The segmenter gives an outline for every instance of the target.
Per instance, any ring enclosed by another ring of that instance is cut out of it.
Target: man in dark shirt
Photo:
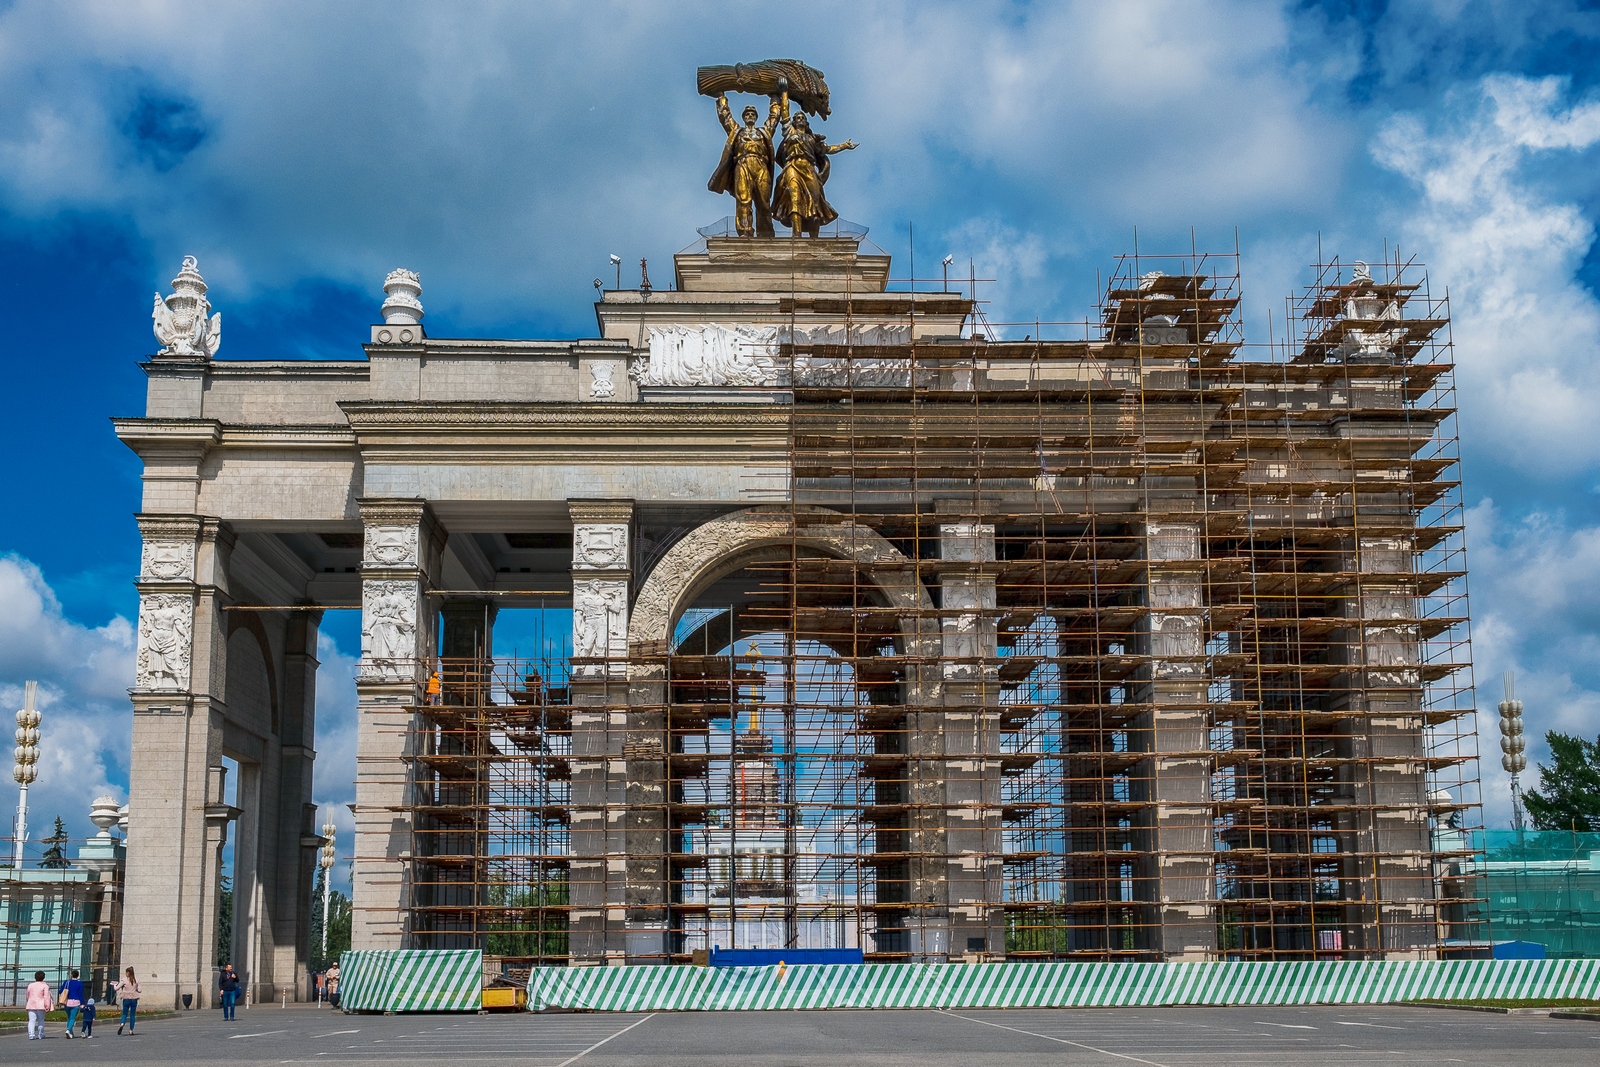
[[[235,1006],[240,990],[240,981],[231,963],[224,966],[219,979],[219,983],[225,1020],[235,1020]]]

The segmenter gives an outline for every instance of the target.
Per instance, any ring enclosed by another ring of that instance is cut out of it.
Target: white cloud
[[[371,286],[401,261],[422,271],[434,306],[456,307],[468,322],[528,312],[530,297],[580,322],[589,279],[608,251],[656,256],[690,242],[692,229],[731,210],[703,188],[722,140],[709,101],[693,95],[693,65],[795,50],[790,23],[757,6],[700,11],[632,5],[478,6],[471,16],[433,4],[224,6],[177,3],[82,7],[24,0],[0,13],[0,91],[13,105],[0,116],[0,202],[26,215],[83,209],[127,213],[164,263],[195,252],[222,303],[314,276]],[[893,235],[909,210],[935,228],[955,229],[974,210],[1057,247],[1084,211],[1100,214],[1120,238],[1137,222],[1184,227],[1200,215],[1319,203],[1337,183],[1350,132],[1312,106],[1313,80],[1289,61],[1287,18],[1271,3],[1015,6],[992,0],[955,6],[814,4],[807,18],[834,31],[801,50],[830,76],[835,105],[828,135],[861,139],[863,149],[839,160],[829,193],[844,215]],[[141,148],[127,129],[172,107],[205,136],[188,156]]]
[[[1378,161],[1414,182],[1420,197],[1405,216],[1391,215],[1409,248],[1426,257],[1437,296],[1441,279],[1450,285],[1468,489],[1491,485],[1505,503],[1483,497],[1467,514],[1482,775],[1487,824],[1504,827],[1511,816],[1507,774],[1501,769],[1496,705],[1502,697],[1501,674],[1515,670],[1529,733],[1530,768],[1523,785],[1537,785],[1536,762],[1548,757],[1543,735],[1552,729],[1592,736],[1600,732],[1600,528],[1572,521],[1564,511],[1535,504],[1537,486],[1581,476],[1600,462],[1600,436],[1593,433],[1594,411],[1600,408],[1600,303],[1576,276],[1596,230],[1577,203],[1566,201],[1548,178],[1549,164],[1600,143],[1600,101],[1570,101],[1565,80],[1493,75],[1452,95],[1445,119],[1426,122],[1414,115],[1398,115],[1383,126],[1372,148]]]
[[[1531,172],[1541,154],[1590,148],[1600,141],[1600,101],[1564,106],[1564,81],[1494,75],[1459,96],[1455,120],[1432,128],[1415,116],[1398,116],[1385,125],[1373,149],[1377,160],[1417,183],[1423,194],[1414,216],[1398,221],[1410,248],[1423,250],[1434,279],[1449,280],[1465,429],[1487,455],[1518,471],[1540,477],[1567,474],[1600,462],[1600,436],[1592,432],[1593,412],[1600,407],[1600,303],[1575,274],[1594,237],[1594,227],[1577,204],[1553,200],[1539,189]]]
[[[1592,737],[1600,734],[1600,527],[1570,527],[1558,516],[1535,513],[1518,520],[1508,520],[1489,499],[1467,511],[1472,577],[1473,632],[1486,819],[1490,826],[1505,826],[1510,818],[1509,776],[1500,765],[1497,703],[1503,698],[1502,674],[1514,671],[1517,698],[1523,701],[1529,744],[1529,771],[1522,775],[1523,786],[1538,786],[1537,762],[1549,759],[1543,735],[1552,730]]]
[[[42,716],[38,781],[30,788],[30,857],[59,813],[76,840],[96,832],[87,817],[92,799],[106,793],[126,803],[132,717],[127,693],[134,676],[134,628],[120,615],[99,629],[86,627],[68,618],[37,565],[13,555],[0,557],[0,602],[8,606],[0,615],[0,707],[6,715],[22,705],[24,679],[40,681],[37,704]],[[354,800],[357,719],[354,680],[356,659],[340,650],[331,636],[319,634],[316,709],[315,801],[319,804],[318,825],[331,814],[338,829],[340,865],[335,869],[336,885],[348,889],[348,858],[353,848],[354,819],[347,805]],[[14,785],[0,792],[14,811],[16,793]]]
[[[105,793],[126,801],[126,779],[131,730],[126,691],[133,679],[134,639],[132,624],[119,616],[101,628],[88,628],[69,619],[37,566],[13,554],[0,558],[0,643],[0,704],[8,731],[12,712],[22,706],[24,680],[40,682],[37,705],[42,717],[38,779],[30,788],[30,856],[50,829],[54,816],[61,815],[73,837],[81,839],[95,832],[87,817],[92,800]],[[8,782],[0,793],[14,809],[17,788]]]

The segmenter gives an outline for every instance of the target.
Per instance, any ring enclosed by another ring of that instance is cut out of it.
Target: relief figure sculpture
[[[592,579],[574,585],[574,657],[605,659],[610,653],[612,635],[620,637],[625,634],[626,587],[624,582]]]
[[[362,672],[369,677],[381,680],[399,680],[408,673],[408,664],[416,658],[416,614],[415,587],[405,582],[368,582],[364,632],[367,662]]]
[[[187,686],[190,661],[190,643],[193,602],[188,595],[156,594],[145,597],[142,607],[138,660],[139,688],[155,690],[181,690]]]

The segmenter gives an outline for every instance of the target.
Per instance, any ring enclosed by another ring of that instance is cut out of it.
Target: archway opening
[[[854,564],[799,545],[767,550],[708,585],[678,617],[672,633],[669,676],[673,934],[675,954],[719,948],[860,948],[872,952],[879,946],[879,900],[897,897],[879,884],[896,876],[878,861],[897,814],[894,776],[874,774],[894,745],[893,715],[904,706],[901,625],[880,591]]]

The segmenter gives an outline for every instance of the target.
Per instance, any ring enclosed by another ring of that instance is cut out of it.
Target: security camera
[[[953,263],[953,254],[947,254],[942,261],[942,265],[947,267]]]
[[[612,254],[608,257],[612,265],[620,265],[621,261],[620,257],[616,254]]]

